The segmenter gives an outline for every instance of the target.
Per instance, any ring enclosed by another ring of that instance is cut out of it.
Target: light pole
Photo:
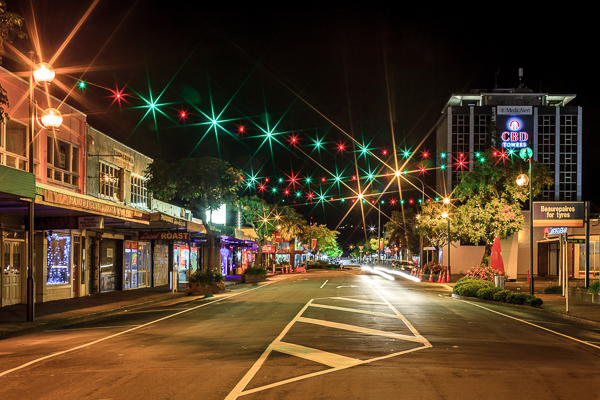
[[[35,85],[38,83],[47,83],[51,82],[55,75],[54,69],[48,63],[41,63],[34,68],[34,52],[30,50],[31,67],[29,85],[29,127],[28,138],[29,142],[28,151],[28,172],[35,175],[34,156],[34,130],[37,113],[35,101]],[[29,241],[28,245],[27,278],[26,292],[27,298],[27,321],[32,322],[35,316],[34,299],[33,257],[35,248],[34,215],[35,198],[33,198],[29,204],[29,220],[28,227]],[[44,127],[50,127],[55,128],[60,126],[62,122],[62,117],[59,111],[51,108],[43,112],[41,120]]]
[[[423,238],[420,234],[419,240],[420,238],[419,248],[420,246],[419,253],[420,253],[419,257],[419,261],[421,268],[423,265]],[[422,188],[421,205],[424,201],[424,185],[423,181],[416,177],[412,176],[410,177],[416,179],[422,184]],[[402,176],[398,170],[395,175],[398,176]],[[419,219],[421,214],[417,214],[417,219]],[[406,177],[407,176],[403,176],[404,179],[408,181]]]
[[[381,264],[380,256],[381,240],[381,225],[380,227],[381,221],[381,217],[380,204],[378,201],[378,239],[377,246],[378,260],[378,264]]]
[[[533,210],[532,203],[533,205],[532,190],[532,162],[531,158],[533,154],[532,150],[527,147],[521,149],[519,154],[521,158],[529,163],[529,168],[528,175],[524,174],[520,174],[517,178],[516,183],[522,187],[529,184],[529,199],[530,221],[529,227],[530,233],[530,241],[529,246],[530,258],[529,262],[530,282],[530,294],[533,295],[534,293],[533,261]]]

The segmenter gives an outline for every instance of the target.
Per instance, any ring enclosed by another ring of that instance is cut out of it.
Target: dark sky
[[[350,135],[381,157],[384,148],[392,153],[391,117],[397,148],[413,147],[429,134],[450,94],[493,88],[497,77],[499,87],[517,87],[517,68],[524,68],[524,84],[535,91],[578,94],[572,104],[584,107],[584,200],[596,200],[599,193],[593,178],[598,172],[594,151],[598,145],[598,68],[595,55],[599,36],[589,10],[530,10],[497,4],[482,11],[458,8],[454,5],[394,8],[370,4],[361,8],[282,3],[269,7],[222,2],[155,1],[151,0],[127,1],[100,0],[54,64],[61,82],[71,87],[81,78],[89,84],[67,101],[88,115],[89,124],[148,156],[176,159],[192,156],[219,155],[248,173],[272,180],[294,172],[314,179],[331,178],[318,164],[333,172],[343,172],[347,182],[355,170]],[[33,1],[33,9],[45,61],[54,55],[92,4],[92,0]],[[331,204],[308,205],[300,211],[334,228],[349,207],[336,201]],[[9,10],[25,15],[28,33],[33,25],[30,1],[9,0]],[[351,193],[328,183],[303,188],[338,199]],[[358,162],[363,176],[380,165],[374,157],[360,157]],[[26,69],[6,54],[3,66],[14,71]],[[433,133],[419,150],[436,151]],[[303,153],[289,145],[290,134],[298,136]],[[356,225],[363,218],[356,210],[344,221]],[[217,136],[208,123],[213,115],[220,116]],[[28,40],[17,40],[14,45],[23,52],[30,49]],[[111,97],[117,88],[126,96],[120,105]],[[156,101],[159,111],[147,113],[150,96]],[[54,84],[51,94],[64,99],[65,93]],[[270,203],[280,200],[285,184],[276,196],[265,196]],[[334,146],[345,142],[347,151],[340,155]],[[374,212],[367,219],[367,225],[377,224]],[[323,148],[317,152],[312,144],[322,139]],[[178,112],[188,111],[188,118],[181,122]],[[269,128],[275,135],[270,141],[264,134]],[[241,136],[236,131],[241,124],[247,129]],[[424,179],[433,186],[433,172]],[[420,196],[414,191],[403,195],[410,198]]]

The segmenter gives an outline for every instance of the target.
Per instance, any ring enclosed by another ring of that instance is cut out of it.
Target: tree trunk
[[[211,272],[214,268],[214,256],[215,242],[211,227],[210,228],[210,223],[205,223],[203,224],[207,232],[209,248],[208,251],[208,257],[207,270]]]
[[[290,240],[290,264],[292,270],[294,269],[295,263],[295,254],[296,238],[294,238]]]
[[[263,239],[259,239],[257,242],[257,254],[255,262],[255,268],[260,268],[262,267],[263,259],[263,255],[262,248],[264,241],[264,237]]]
[[[492,244],[490,244],[486,242],[485,247],[484,254],[482,258],[481,264],[485,264],[486,266],[490,266],[492,248]]]

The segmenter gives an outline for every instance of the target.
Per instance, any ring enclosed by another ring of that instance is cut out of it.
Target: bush
[[[526,304],[533,307],[539,307],[543,304],[543,300],[533,295],[527,295],[526,297],[525,304]]]
[[[493,298],[494,294],[503,289],[496,287],[487,287],[485,288],[479,289],[476,294],[478,298],[485,300],[493,300]]]
[[[592,294],[596,294],[600,293],[600,281],[595,281],[589,286],[588,291],[588,292]]]
[[[465,277],[476,278],[490,281],[494,282],[494,276],[504,276],[506,281],[510,277],[504,272],[492,269],[491,267],[484,264],[480,265],[481,266],[471,268],[466,274]]]
[[[219,283],[224,282],[224,276],[219,272],[200,270],[198,270],[191,275],[188,282],[199,283],[203,286],[208,286],[214,283]]]
[[[494,301],[505,302],[507,301],[507,297],[510,293],[514,293],[509,290],[500,290],[493,295],[493,299]]]
[[[244,272],[245,275],[254,276],[259,276],[263,278],[267,277],[267,270],[266,268],[252,267],[248,267]]]
[[[460,278],[456,283],[453,289],[453,293],[461,296],[472,297],[476,297],[479,290],[485,288],[492,288],[495,286],[491,282],[479,279],[473,278]]]
[[[544,294],[561,294],[562,292],[562,286],[560,285],[548,285],[550,286],[546,286],[543,291]]]
[[[423,274],[426,275],[434,274],[435,275],[439,274],[445,268],[438,263],[434,262],[430,262],[426,264],[425,264],[423,268]]]
[[[521,304],[519,305],[525,304],[528,295],[524,293],[511,292],[507,295],[506,300],[507,303],[516,304]]]

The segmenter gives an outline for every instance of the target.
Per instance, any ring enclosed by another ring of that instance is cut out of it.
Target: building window
[[[488,134],[487,130],[491,120],[491,116],[487,115],[474,115],[474,128],[473,126],[474,133],[474,152],[484,152],[486,149],[487,136]]]
[[[558,180],[560,200],[573,201],[577,201],[577,164],[578,160],[577,153],[577,146],[578,142],[577,133],[578,128],[577,123],[578,119],[578,115],[561,115],[560,118],[559,144],[560,148],[559,167],[559,180]]]
[[[100,196],[106,198],[119,201],[121,200],[121,191],[120,168],[107,164],[103,162],[100,162]]]
[[[27,140],[27,134],[28,130],[27,126],[14,120],[9,120],[9,121],[2,123],[0,129],[0,163],[13,168],[24,170],[28,170],[27,149],[28,151]]]
[[[131,176],[131,191],[130,189],[131,195],[130,202],[134,205],[141,207],[147,208],[147,196],[146,181],[142,178],[137,177],[135,176]]]
[[[80,158],[80,149],[72,144],[51,137],[47,137],[47,177],[50,182],[66,185],[77,186],[79,185],[80,172],[79,168]]]
[[[69,266],[70,252],[70,234],[49,233],[47,240],[48,251],[47,254],[47,285],[70,284],[70,270]]]

